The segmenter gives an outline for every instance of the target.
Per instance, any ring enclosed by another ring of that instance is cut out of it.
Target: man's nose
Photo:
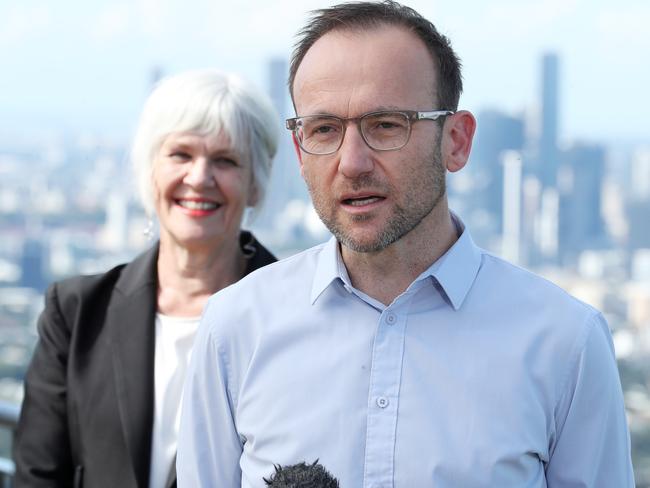
[[[214,177],[209,159],[201,155],[190,162],[183,182],[195,188],[214,186]]]
[[[339,156],[339,172],[350,178],[355,178],[365,173],[371,172],[374,168],[373,151],[366,143],[361,134],[358,126],[351,125],[346,128],[343,140],[338,152]]]

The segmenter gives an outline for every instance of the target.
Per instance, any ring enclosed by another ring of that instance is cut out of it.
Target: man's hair
[[[303,462],[289,466],[274,465],[275,472],[269,479],[262,478],[268,487],[277,488],[339,488],[339,483],[317,460],[310,464]]]
[[[350,2],[312,11],[310,21],[298,34],[291,61],[288,85],[294,105],[293,88],[296,73],[305,55],[315,42],[327,33],[337,30],[368,30],[384,26],[399,26],[413,32],[427,47],[437,68],[438,80],[438,105],[437,109],[457,110],[462,87],[461,64],[447,37],[439,33],[435,26],[413,9],[391,0],[385,0],[380,2]]]

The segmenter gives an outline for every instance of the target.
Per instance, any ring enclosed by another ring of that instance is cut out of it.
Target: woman
[[[46,307],[38,322],[39,340],[26,377],[25,397],[15,439],[16,487],[64,486],[161,488],[175,485],[174,463],[182,383],[200,313],[210,295],[276,259],[247,232],[239,230],[246,208],[258,206],[263,197],[277,143],[277,118],[268,100],[235,77],[212,71],[195,71],[164,80],[147,99],[135,140],[132,155],[144,204],[149,214],[156,213],[160,230],[159,242],[132,262],[96,276],[75,277],[52,285],[46,295]]]

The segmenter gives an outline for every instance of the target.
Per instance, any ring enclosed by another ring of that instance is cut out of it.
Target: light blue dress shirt
[[[465,229],[455,244],[387,307],[352,287],[335,240],[266,267],[212,297],[204,313],[185,386],[177,459],[179,487],[262,487],[276,465],[318,460],[339,480],[342,488],[469,488],[580,487],[625,488],[634,486],[628,430],[610,333],[601,314],[545,280],[480,250]]]

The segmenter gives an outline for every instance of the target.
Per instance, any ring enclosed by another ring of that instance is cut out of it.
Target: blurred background
[[[492,0],[465,0],[462,5],[436,0],[407,0],[407,4],[435,23],[450,38],[464,65],[465,91],[460,104],[478,117],[478,131],[469,167],[449,177],[451,205],[469,227],[476,241],[491,251],[543,275],[604,312],[612,328],[632,436],[633,455],[638,487],[650,486],[650,144],[650,98],[646,93],[650,82],[650,3],[645,0]],[[295,34],[311,10],[334,3],[314,0],[293,1],[135,0],[51,1],[44,0],[0,1],[0,320],[0,423],[6,427],[0,436],[0,456],[9,457],[12,419],[22,399],[22,379],[36,339],[35,321],[43,306],[43,293],[50,282],[73,274],[101,272],[132,257],[150,245],[142,232],[147,220],[136,199],[128,154],[131,137],[144,99],[157,79],[186,69],[212,67],[238,72],[269,93],[282,117],[293,116],[286,86],[288,61]],[[328,235],[313,211],[299,174],[288,132],[277,156],[266,208],[252,225],[261,241],[282,257],[327,239]],[[0,458],[0,470],[12,467]]]

